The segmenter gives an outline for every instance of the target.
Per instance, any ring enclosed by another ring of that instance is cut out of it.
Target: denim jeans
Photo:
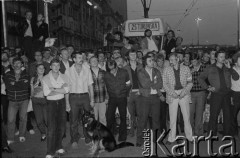
[[[32,99],[32,103],[33,109],[35,116],[37,125],[41,133],[42,134],[46,134],[46,130],[47,116],[47,103],[45,98],[37,98],[33,97]]]
[[[66,128],[66,112],[65,98],[58,100],[47,100],[47,125],[48,129],[47,136],[47,155],[54,155],[56,151],[63,148],[62,145],[62,138]]]
[[[4,121],[4,125],[7,125],[8,119],[8,109],[9,103],[7,95],[5,95],[1,94],[1,98],[2,110],[2,114],[1,112],[3,120]]]
[[[20,122],[19,129],[19,135],[20,137],[24,137],[26,132],[27,116],[27,111],[29,100],[25,100],[23,101],[16,102],[10,101],[9,100],[8,115],[8,140],[14,141],[15,129],[16,125],[15,124],[16,119],[16,115],[19,109]]]
[[[191,92],[191,96],[192,104],[190,104],[190,120],[194,135],[200,136],[198,135],[203,135],[203,113],[206,101],[206,93],[205,91],[201,91],[199,92]]]
[[[70,115],[70,127],[71,143],[75,142],[79,142],[78,141],[82,134],[81,134],[78,132],[80,121],[82,117],[82,114],[83,110],[90,111],[90,103],[89,94],[82,94],[84,95],[76,94],[70,94],[69,96],[69,100],[71,108]],[[85,137],[85,140],[89,138],[87,134],[84,125],[83,128],[83,133]]]

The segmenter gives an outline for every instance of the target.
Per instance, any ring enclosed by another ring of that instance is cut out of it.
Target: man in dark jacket
[[[37,17],[37,22],[34,26],[33,30],[35,31],[33,33],[34,39],[32,51],[34,52],[38,50],[39,51],[41,51],[44,47],[45,43],[45,39],[49,37],[48,28],[48,24],[44,22],[44,18],[42,14],[40,12]]]
[[[7,73],[4,77],[4,81],[6,85],[6,88],[9,102],[8,115],[8,139],[9,143],[14,142],[15,126],[16,115],[19,109],[20,120],[19,133],[20,131],[19,138],[20,142],[24,142],[25,140],[25,136],[27,120],[27,111],[29,100],[29,95],[30,97],[29,90],[30,85],[29,82],[29,76],[26,71],[27,70],[22,70],[23,62],[21,58],[14,58],[13,61],[13,68],[15,69]]]
[[[118,107],[120,118],[121,124],[120,122],[119,136],[118,141],[122,141],[122,142],[126,141],[127,137],[126,115],[127,113],[127,98],[130,87],[131,88],[130,79],[128,73],[125,69],[118,68],[116,62],[110,59],[107,63],[107,71],[104,77],[104,79],[107,89],[109,97],[109,103],[106,116],[107,118],[107,126],[112,132],[113,134],[114,130],[114,124],[116,108]]]
[[[226,53],[227,52],[221,51],[215,53],[216,61],[216,63],[211,65],[204,70],[200,75],[198,78],[198,81],[202,88],[212,92],[210,100],[210,117],[208,129],[208,133],[212,131],[214,136],[218,135],[217,134],[217,120],[221,109],[223,109],[223,120],[224,118],[223,127],[223,135],[231,135],[230,127],[231,117],[230,110],[231,98],[230,100],[231,94],[231,81],[230,64],[225,63],[226,61],[225,57]],[[206,82],[207,78],[210,84],[209,87]]]
[[[20,39],[20,43],[22,43],[22,48],[23,46],[26,56],[31,60],[35,59],[34,58],[32,52],[33,35],[33,31],[34,23],[32,21],[32,12],[30,11],[26,11],[25,15],[25,19],[19,23],[18,27],[18,31],[21,38]]]
[[[159,118],[160,112],[160,96],[162,96],[162,94],[160,91],[163,85],[162,77],[160,72],[158,69],[154,68],[154,64],[153,57],[149,54],[147,54],[143,59],[143,68],[138,71],[137,73],[139,84],[139,91],[140,95],[139,99],[139,103],[137,106],[137,112],[138,120],[137,135],[136,146],[140,147],[141,146],[143,145],[143,133],[144,129],[147,129],[147,127],[148,118],[151,114],[152,118],[152,127],[155,137],[155,131],[160,129],[160,116]]]
[[[60,71],[62,74],[66,74],[68,75],[70,67],[74,64],[73,62],[69,60],[69,50],[68,52],[67,48],[64,48],[60,50],[61,55],[60,53],[60,55],[62,59],[62,61],[60,63]]]

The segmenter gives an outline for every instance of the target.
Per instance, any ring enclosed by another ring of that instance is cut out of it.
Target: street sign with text
[[[152,35],[164,35],[164,25],[163,21],[159,18],[155,18],[157,19],[144,19],[128,20],[124,23],[123,28],[124,36],[144,36],[144,32],[146,29],[150,29],[152,31]]]

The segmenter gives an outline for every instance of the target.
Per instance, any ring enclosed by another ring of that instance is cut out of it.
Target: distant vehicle
[[[150,29],[152,31],[152,35],[155,36],[159,36],[160,42],[160,46],[157,47],[161,49],[162,49],[163,45],[164,37],[165,34],[168,29],[169,25],[159,18],[151,19],[145,18],[147,19],[142,19],[128,20],[123,23],[122,27],[122,31],[123,35],[131,38],[138,42],[144,37],[144,32],[146,29]]]

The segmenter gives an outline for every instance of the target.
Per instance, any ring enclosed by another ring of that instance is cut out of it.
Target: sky
[[[197,44],[197,33],[198,31],[197,22],[194,20],[198,17],[202,19],[199,23],[199,38],[200,44],[219,44],[236,45],[237,43],[237,0],[195,0],[193,1],[197,1],[190,11],[188,15],[183,18],[187,8],[192,4],[192,0],[152,0],[149,12],[149,18],[161,18],[165,20],[175,32],[176,36],[180,36],[184,38],[183,44]],[[141,0],[127,0],[128,19],[140,19],[144,18],[143,6],[142,5]],[[183,19],[179,25],[177,25],[181,19]]]

